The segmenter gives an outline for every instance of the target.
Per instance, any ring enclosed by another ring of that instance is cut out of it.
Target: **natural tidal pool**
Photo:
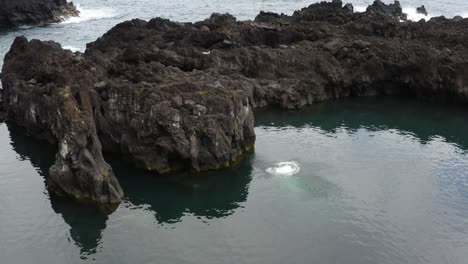
[[[466,107],[421,102],[399,98],[363,98],[319,104],[297,112],[262,110],[256,113],[256,151],[231,169],[192,176],[160,177],[135,169],[113,157],[105,157],[111,164],[125,192],[124,202],[110,215],[94,208],[51,198],[46,190],[45,179],[54,154],[53,147],[29,138],[12,125],[0,124],[0,263],[263,263],[466,263],[468,256],[468,111]]]

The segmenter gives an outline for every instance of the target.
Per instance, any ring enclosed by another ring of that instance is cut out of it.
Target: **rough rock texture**
[[[233,86],[230,80],[221,76],[204,76],[196,72],[186,73],[175,67],[168,67],[156,62],[136,66],[133,52],[129,50],[106,62],[108,56],[97,56],[90,58],[62,50],[60,45],[52,42],[28,41],[24,38],[17,38],[6,57],[2,79],[4,85],[3,104],[8,114],[8,119],[27,129],[29,134],[58,143],[59,148],[55,164],[50,169],[48,184],[50,190],[60,195],[68,195],[80,200],[84,199],[105,203],[118,202],[122,195],[122,191],[109,166],[102,158],[101,141],[105,150],[120,154],[140,167],[161,173],[189,170],[199,171],[228,167],[237,161],[243,153],[252,150],[255,140],[253,114],[247,93]],[[121,59],[130,62],[116,63]],[[23,66],[27,60],[30,68]]]
[[[51,169],[50,185],[52,191],[95,200],[118,200],[122,192],[109,167],[102,158],[101,150],[120,154],[137,166],[160,173],[187,170],[217,169],[231,165],[245,152],[252,149],[255,140],[252,108],[268,106],[295,109],[321,101],[345,97],[393,94],[433,100],[468,102],[468,36],[464,32],[468,25],[468,19],[449,20],[441,17],[419,22],[406,21],[399,2],[387,6],[378,0],[363,13],[353,13],[353,7],[336,0],[312,5],[289,16],[262,12],[252,21],[239,22],[230,15],[213,14],[209,19],[195,23],[178,23],[158,18],[149,21],[135,20],[122,23],[88,46],[84,54],[62,50],[57,43],[17,38],[6,58],[2,75],[3,91],[3,106],[8,119],[28,129],[30,134],[47,138],[60,144],[56,163]]]
[[[32,25],[46,23],[51,23],[63,21],[64,18],[72,16],[76,16],[80,13],[76,9],[73,3],[69,3],[65,0],[0,0],[0,30],[17,27],[23,25]]]
[[[115,203],[120,201],[123,192],[110,167],[102,158],[101,144],[97,136],[94,121],[92,95],[87,89],[80,89],[66,85],[78,81],[85,87],[92,84],[92,79],[81,72],[79,68],[70,58],[70,54],[63,51],[58,43],[34,41],[29,42],[23,37],[15,39],[11,52],[4,58],[9,61],[8,70],[1,74],[5,77],[3,97],[3,105],[12,120],[26,128],[29,134],[57,143],[59,147],[55,163],[50,169],[50,175],[48,179],[49,188],[59,195],[68,195],[77,199],[95,201],[102,203]],[[47,64],[57,59],[60,63],[52,66]],[[32,63],[27,67],[23,66],[26,59]],[[73,71],[73,74],[66,74],[67,71]],[[19,81],[25,77],[27,81]]]

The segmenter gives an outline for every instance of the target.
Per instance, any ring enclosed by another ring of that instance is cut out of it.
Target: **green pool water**
[[[105,157],[111,164],[125,192],[125,200],[111,215],[89,206],[82,206],[63,200],[51,199],[45,185],[47,170],[54,157],[54,147],[27,137],[14,127],[0,123],[0,263],[205,263],[357,263],[467,263],[468,255],[468,111],[466,107],[418,102],[399,98],[365,98],[320,104],[297,112],[262,110],[256,113],[257,140],[255,153],[246,157],[235,168],[198,175],[178,175],[170,178],[157,176],[135,169],[113,157]]]

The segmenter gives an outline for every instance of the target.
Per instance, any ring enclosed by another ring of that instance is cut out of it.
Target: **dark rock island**
[[[238,21],[230,15],[213,14],[209,19],[195,23],[179,23],[159,18],[146,21],[136,19],[119,24],[93,43],[88,43],[85,54],[62,49],[59,43],[17,38],[6,57],[1,78],[3,86],[1,107],[7,120],[25,128],[30,135],[48,140],[58,146],[55,164],[50,169],[48,186],[53,193],[101,203],[119,203],[123,192],[111,168],[104,159],[102,152],[115,153],[139,167],[161,174],[183,171],[200,171],[224,168],[232,165],[245,153],[253,150],[255,141],[253,109],[269,106],[295,110],[322,101],[357,96],[398,95],[430,100],[468,103],[468,97],[468,20],[439,18],[417,22],[407,21],[398,2],[388,5],[376,0],[364,13],[354,13],[351,5],[336,0],[312,5],[290,15],[261,12],[253,21]]]
[[[34,25],[48,23],[55,23],[63,21],[66,17],[77,16],[79,13],[73,4],[74,3],[69,3],[65,0],[0,0],[0,30],[13,28],[25,25]]]

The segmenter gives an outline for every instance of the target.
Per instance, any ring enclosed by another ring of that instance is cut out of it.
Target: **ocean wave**
[[[117,16],[117,14],[115,10],[111,8],[107,8],[91,9],[83,8],[78,4],[76,5],[77,9],[80,13],[78,17],[71,17],[66,19],[62,24],[69,24],[80,23],[86,21],[110,18]]]

